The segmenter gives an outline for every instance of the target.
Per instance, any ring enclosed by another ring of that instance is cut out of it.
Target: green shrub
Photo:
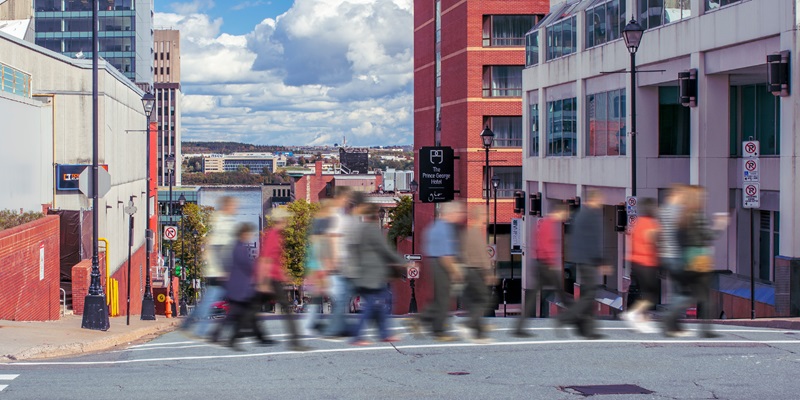
[[[34,221],[45,216],[42,212],[20,212],[13,210],[0,210],[0,230],[4,230],[28,223],[29,222]]]

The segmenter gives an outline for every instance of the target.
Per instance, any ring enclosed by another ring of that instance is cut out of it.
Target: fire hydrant
[[[173,301],[171,297],[167,295],[165,303],[165,314],[166,318],[172,318],[172,305]]]

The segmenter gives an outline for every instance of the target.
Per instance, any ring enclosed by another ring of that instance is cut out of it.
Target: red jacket
[[[276,229],[269,229],[262,235],[259,256],[273,260],[270,264],[258,263],[259,269],[257,272],[258,276],[267,276],[274,281],[283,282],[288,282],[287,274],[282,262],[283,258],[283,239],[280,231]]]
[[[560,265],[562,251],[561,244],[561,222],[553,218],[547,217],[539,222],[536,232],[537,236],[536,259],[549,266]]]

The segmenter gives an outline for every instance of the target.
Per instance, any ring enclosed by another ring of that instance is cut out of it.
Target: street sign
[[[92,167],[87,167],[80,173],[78,181],[79,181],[78,186],[79,190],[88,197],[92,197]],[[106,195],[110,189],[111,185],[110,186],[111,178],[109,173],[102,165],[98,170],[98,197],[102,197]]]
[[[163,238],[166,240],[174,241],[177,237],[177,227],[175,226],[164,226]]]
[[[742,154],[744,158],[754,158],[759,157],[760,153],[760,145],[759,141],[744,141],[743,143]]]
[[[636,223],[638,216],[636,215],[628,215],[628,229],[632,228]]]
[[[743,208],[760,208],[760,184],[755,182],[751,182],[743,184]]]
[[[743,159],[743,178],[744,182],[759,182],[759,166],[760,162],[758,158],[752,158],[748,159]]]
[[[407,278],[410,279],[419,279],[420,275],[419,267],[415,266],[409,266],[407,269]]]
[[[637,211],[638,199],[636,196],[627,196],[626,199],[626,206],[627,214],[630,215],[637,215]]]
[[[511,254],[522,254],[522,218],[511,218]]]
[[[404,259],[408,261],[421,261],[422,259],[422,255],[418,254],[404,254]]]
[[[490,257],[491,261],[497,261],[496,246],[497,245],[491,245],[487,246],[487,251]]]
[[[419,154],[419,166],[420,170],[419,195],[420,200],[424,203],[437,203],[450,201],[454,199],[454,150],[450,147],[421,147]]]

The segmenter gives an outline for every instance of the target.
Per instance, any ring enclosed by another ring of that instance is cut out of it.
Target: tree
[[[307,245],[309,233],[313,216],[319,208],[319,204],[315,203],[309,203],[303,199],[299,199],[287,205],[288,210],[292,213],[287,226],[283,232],[284,244],[284,265],[287,269],[290,277],[295,285],[300,285],[303,279]]]
[[[213,207],[199,205],[191,203],[186,203],[182,210],[183,215],[178,224],[178,240],[172,242],[171,247],[175,254],[177,259],[176,263],[186,270],[185,275],[187,279],[181,280],[180,289],[182,298],[195,298],[195,291],[191,284],[193,279],[201,279],[203,276],[202,272],[204,256],[204,239],[210,228],[210,221]]]
[[[395,201],[397,206],[389,211],[388,214],[391,221],[390,227],[387,236],[390,242],[393,246],[397,246],[397,238],[405,238],[411,235],[412,217],[412,200],[410,196],[404,196]]]

